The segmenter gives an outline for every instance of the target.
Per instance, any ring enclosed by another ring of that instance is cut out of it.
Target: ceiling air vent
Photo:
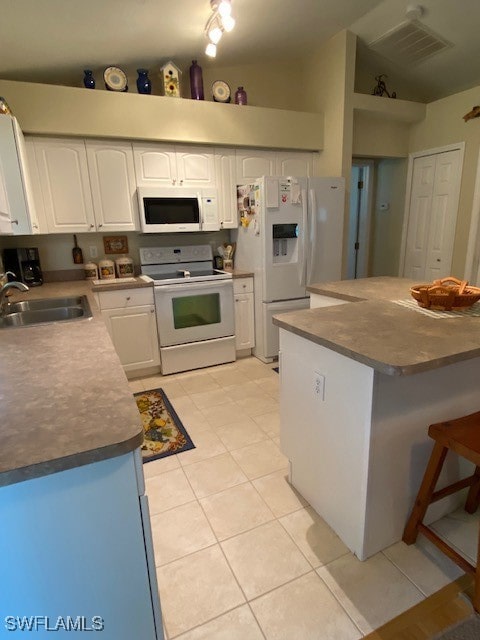
[[[367,46],[387,58],[399,64],[407,65],[418,64],[430,57],[452,46],[452,44],[417,21],[411,21],[409,20],[402,23],[390,30]]]

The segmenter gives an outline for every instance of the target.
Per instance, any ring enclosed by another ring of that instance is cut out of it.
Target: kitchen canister
[[[122,256],[115,260],[117,275],[118,278],[134,277],[134,270],[133,261],[130,257],[126,256]]]
[[[115,279],[115,266],[113,261],[109,259],[104,259],[99,261],[99,271],[100,279]]]
[[[94,280],[98,279],[98,268],[96,263],[92,262],[87,262],[84,266],[84,272],[86,280]]]

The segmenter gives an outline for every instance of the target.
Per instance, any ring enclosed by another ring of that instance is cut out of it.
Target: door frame
[[[371,230],[373,211],[373,201],[374,183],[376,179],[375,171],[376,167],[374,160],[369,158],[362,158],[352,157],[352,166],[360,167],[366,170],[364,177],[364,186],[359,201],[360,205],[359,218],[359,240],[364,247],[363,254],[363,258],[359,267],[363,267],[359,271],[365,271],[364,275],[358,275],[355,277],[367,277],[369,272],[370,260],[371,238]],[[350,225],[352,221],[352,213],[349,206],[349,215],[348,238],[350,238]],[[351,247],[349,245],[347,253],[347,271],[348,271],[350,260]],[[348,272],[346,277],[350,277],[350,272]]]
[[[477,246],[480,239],[480,150],[479,150],[474,191],[472,207],[472,212],[466,258],[465,263],[464,278],[477,285],[480,280],[480,248]]]
[[[457,205],[457,215],[458,213],[458,205],[463,167],[465,148],[465,142],[462,141],[457,143],[415,152],[409,153],[408,160],[408,165],[406,185],[406,191],[402,232],[402,236],[400,252],[399,271],[398,273],[399,277],[403,277],[405,262],[407,234],[410,215],[410,202],[412,189],[413,169],[415,159],[426,156],[438,155],[446,152],[460,150],[460,160],[458,168],[457,182],[458,186]]]

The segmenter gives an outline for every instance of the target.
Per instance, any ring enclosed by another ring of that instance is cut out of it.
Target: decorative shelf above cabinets
[[[426,104],[404,100],[394,99],[358,93],[353,93],[353,107],[355,111],[365,112],[370,115],[383,119],[407,123],[412,123],[419,122],[425,118],[426,114]]]
[[[0,80],[0,95],[6,96],[25,133],[54,136],[104,137],[171,142],[316,151],[323,150],[324,117],[322,113],[305,112],[183,99],[131,93],[125,93],[4,80]],[[50,110],[44,105],[53,105]]]

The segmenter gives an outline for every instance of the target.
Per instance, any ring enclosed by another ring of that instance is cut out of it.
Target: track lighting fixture
[[[205,33],[209,41],[206,47],[205,54],[211,57],[215,57],[218,43],[222,37],[223,33],[232,31],[235,25],[235,21],[231,14],[232,9],[230,0],[210,0],[210,4],[212,12],[205,26]]]

